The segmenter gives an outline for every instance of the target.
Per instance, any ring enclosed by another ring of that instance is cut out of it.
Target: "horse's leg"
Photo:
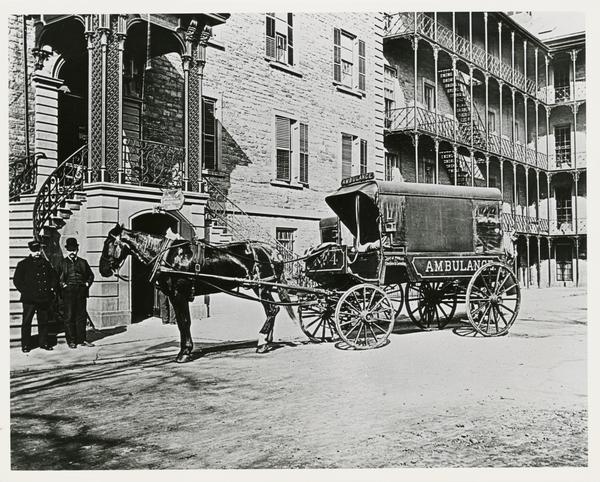
[[[273,333],[275,317],[279,311],[279,307],[266,301],[274,301],[273,297],[268,289],[257,290],[254,292],[257,292],[263,301],[262,304],[267,318],[260,331],[259,332],[257,344],[257,353],[267,353],[269,345],[273,340]]]
[[[193,348],[193,342],[191,334],[191,318],[189,308],[189,294],[184,290],[183,291],[177,289],[174,295],[170,298],[174,309],[180,334],[180,350],[176,358],[176,362],[181,363],[191,361],[191,356]]]

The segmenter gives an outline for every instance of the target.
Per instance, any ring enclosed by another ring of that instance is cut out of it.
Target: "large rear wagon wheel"
[[[506,334],[515,321],[519,311],[521,298],[520,286],[516,277],[512,271],[502,263],[494,262],[485,265],[475,272],[468,285],[466,295],[466,302],[468,319],[475,330],[484,336],[500,336]]]
[[[335,321],[338,334],[348,345],[356,349],[367,349],[376,348],[386,344],[395,322],[395,311],[390,299],[384,290],[376,286],[368,284],[360,284],[348,289],[342,296],[337,304],[335,314]]]
[[[457,295],[456,290],[452,282],[446,281],[423,281],[418,283],[407,282],[405,301],[407,312],[411,320],[420,328],[424,330],[431,330],[435,325],[439,329],[443,329],[453,318],[457,305]]]
[[[338,339],[338,337],[335,326],[334,316],[336,304],[336,300],[327,299],[323,297],[317,297],[311,296],[302,300],[298,308],[299,317],[301,329],[308,338],[314,342],[329,342]]]

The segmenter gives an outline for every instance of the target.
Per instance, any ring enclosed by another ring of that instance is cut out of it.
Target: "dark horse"
[[[180,334],[181,346],[175,361],[181,363],[190,361],[193,348],[189,303],[194,296],[232,290],[244,284],[240,281],[236,282],[193,276],[197,273],[249,280],[258,280],[285,283],[283,259],[276,251],[266,244],[255,241],[236,242],[215,246],[200,240],[192,242],[185,240],[170,240],[165,237],[129,230],[118,224],[107,235],[98,267],[103,278],[116,274],[129,254],[136,257],[151,269],[158,259],[168,271],[157,271],[154,280],[164,294],[168,296],[174,309]],[[256,286],[252,288],[263,305],[267,318],[259,333],[257,353],[265,353],[273,339],[274,320],[280,308],[273,303],[272,287]],[[277,289],[281,301],[288,304],[290,300],[285,289]],[[296,320],[290,305],[287,305],[290,316]]]

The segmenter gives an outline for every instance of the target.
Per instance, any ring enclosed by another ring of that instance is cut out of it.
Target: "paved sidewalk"
[[[179,350],[179,332],[176,325],[163,325],[161,319],[155,317],[125,327],[88,331],[88,339],[96,345],[90,348],[78,346],[77,349],[70,349],[63,338],[59,338],[58,342],[53,351],[47,351],[37,348],[28,353],[23,353],[18,344],[11,345],[10,372],[48,369],[59,367],[114,362],[138,358],[162,356],[175,358]],[[258,332],[265,320],[265,314],[260,304],[216,294],[213,298],[211,309],[216,313],[208,318],[192,321],[192,334],[196,350],[201,349],[207,350],[216,349],[222,350],[256,346]],[[297,324],[282,309],[276,320],[274,335],[275,340],[302,342],[307,340]]]

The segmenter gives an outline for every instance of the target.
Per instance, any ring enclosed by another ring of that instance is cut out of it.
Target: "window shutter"
[[[352,136],[344,134],[342,136],[342,179],[346,178],[351,176],[352,170]]]
[[[365,82],[366,71],[365,48],[365,42],[359,39],[358,43],[359,63],[358,86],[359,90],[365,90],[366,80]]]
[[[290,166],[291,128],[290,120],[284,117],[276,116],[276,179],[281,180],[290,181]]]
[[[308,183],[308,125],[301,123],[300,126],[300,170],[299,181],[303,183]]]
[[[270,58],[275,58],[275,19],[270,15],[272,14],[267,14],[266,19],[266,56]]]
[[[211,170],[217,170],[216,135],[215,104],[215,100],[203,98],[203,116],[202,120],[203,154],[203,168]]]
[[[334,27],[334,80],[341,83],[341,34],[340,29]]]
[[[293,13],[288,13],[288,65],[294,65],[294,60],[293,37]]]
[[[363,174],[367,172],[367,141],[363,139],[361,139],[360,144],[360,173]]]

